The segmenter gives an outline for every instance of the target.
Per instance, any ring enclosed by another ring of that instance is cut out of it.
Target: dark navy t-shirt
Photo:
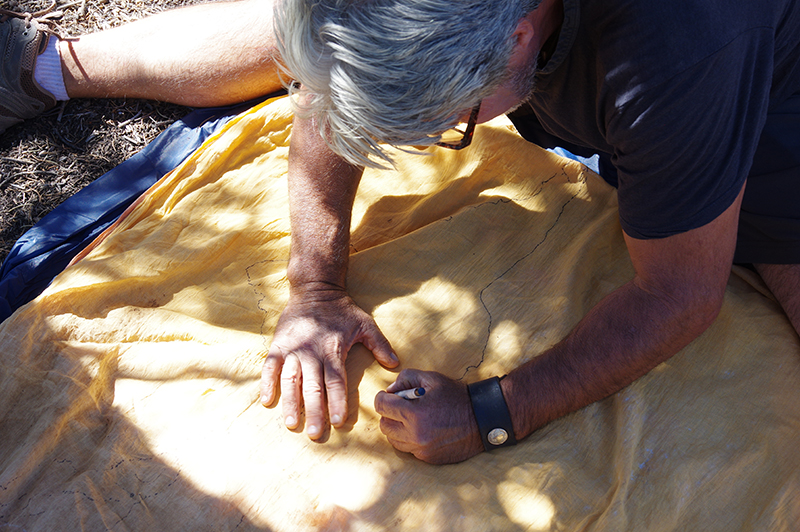
[[[530,104],[545,130],[569,142],[610,154],[618,173],[620,217],[625,233],[637,238],[659,238],[683,232],[711,222],[731,205],[745,182],[768,110],[800,90],[800,3],[788,0],[563,0],[565,17],[553,55],[538,75]]]

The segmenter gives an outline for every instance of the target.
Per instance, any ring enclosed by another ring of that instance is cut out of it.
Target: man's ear
[[[514,42],[509,62],[509,66],[513,67],[526,65],[528,62],[528,54],[537,52],[531,50],[536,34],[530,18],[526,16],[520,19],[512,35],[513,42]]]

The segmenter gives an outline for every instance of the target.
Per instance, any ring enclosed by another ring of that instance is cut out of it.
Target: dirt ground
[[[71,100],[59,105],[40,117],[15,126],[0,134],[0,262],[4,260],[16,240],[28,229],[60,203],[141,149],[174,121],[188,113],[190,109],[175,105],[139,100]],[[63,12],[56,29],[65,36],[77,36],[115,26],[167,9],[198,3],[204,0],[58,0],[56,9]],[[0,7],[19,12],[40,10],[51,4],[53,0],[0,0]]]

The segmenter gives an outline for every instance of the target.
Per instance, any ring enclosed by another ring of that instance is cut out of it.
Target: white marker
[[[425,394],[425,389],[422,387],[415,388],[409,389],[394,392],[394,394],[405,399],[410,400],[417,399]]]

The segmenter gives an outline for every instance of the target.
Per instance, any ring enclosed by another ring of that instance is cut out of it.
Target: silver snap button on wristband
[[[485,450],[508,446],[516,444],[511,417],[501,389],[499,376],[467,385],[472,407],[474,413]]]
[[[497,446],[497,445],[501,445],[507,441],[508,437],[508,433],[504,429],[500,428],[495,428],[488,433],[487,438],[490,444]]]

